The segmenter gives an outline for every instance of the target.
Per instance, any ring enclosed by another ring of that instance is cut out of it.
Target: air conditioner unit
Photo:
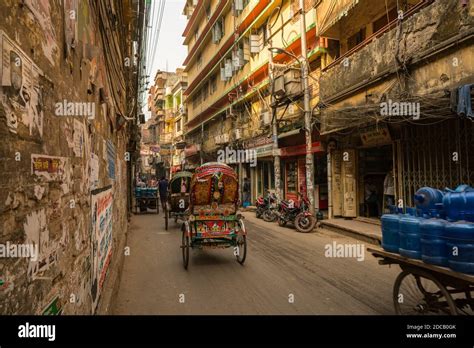
[[[186,113],[186,109],[184,105],[180,105],[179,110],[180,115],[185,115]]]
[[[235,0],[234,3],[234,7],[236,11],[242,11],[243,9],[243,0]]]
[[[271,115],[269,111],[262,111],[260,115],[260,124],[261,128],[262,128],[270,124],[271,122]]]
[[[231,59],[227,59],[225,65],[225,77],[228,79],[232,78],[232,70],[233,72],[232,65],[232,61]]]
[[[273,88],[273,92],[276,98],[279,99],[283,97],[286,93],[285,88],[285,77],[284,75],[280,75],[276,77],[275,78],[273,84],[274,84]]]
[[[250,52],[253,53],[259,53],[261,50],[260,39],[260,35],[250,35]]]

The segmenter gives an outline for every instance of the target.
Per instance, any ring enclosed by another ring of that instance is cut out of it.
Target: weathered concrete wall
[[[38,259],[11,257],[0,258],[0,314],[39,314],[48,309],[55,312],[54,306],[64,314],[86,314],[94,312],[100,295],[108,285],[105,275],[123,251],[116,248],[123,243],[127,229],[127,165],[125,158],[129,129],[127,124],[121,129],[117,127],[116,110],[127,111],[125,86],[119,89],[120,96],[114,95],[110,83],[120,85],[120,81],[109,77],[98,19],[97,8],[90,8],[92,2],[80,1],[77,9],[68,1],[25,1],[5,0],[0,3],[0,47],[3,42],[0,98],[0,244],[31,245],[38,246],[39,254]],[[112,42],[124,43],[119,30],[113,29],[108,32],[108,45]],[[73,108],[69,103],[87,103],[88,109]]]
[[[408,65],[420,54],[434,46],[458,34],[471,30],[474,26],[474,3],[470,1],[470,7],[462,7],[460,1],[454,0],[436,0],[435,2],[419,11],[403,22],[400,39],[396,39],[398,28],[394,28],[348,57],[346,64],[341,63],[323,72],[321,78],[321,100],[327,100],[359,83],[371,81],[380,74],[395,69],[397,52],[399,61]]]

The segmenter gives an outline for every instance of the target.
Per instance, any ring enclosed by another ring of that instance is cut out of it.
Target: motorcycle
[[[297,231],[304,233],[311,232],[314,228],[317,221],[316,217],[309,211],[309,200],[300,193],[298,193],[299,198],[300,197],[298,206],[295,206],[294,201],[290,200],[288,201],[284,200],[280,202],[280,205],[278,213],[278,224],[281,226],[285,226],[288,222],[292,222],[295,226]]]
[[[276,195],[274,193],[270,193],[267,197],[268,203],[267,205],[263,211],[262,216],[264,221],[268,222],[272,222],[276,221],[277,217],[277,209],[278,211],[277,199]]]
[[[275,221],[276,217],[273,211],[275,209],[277,200],[276,195],[267,191],[267,196],[265,197],[261,196],[257,198],[256,205],[256,217],[259,218],[263,218],[266,222],[271,222]],[[272,211],[267,211],[272,208]]]

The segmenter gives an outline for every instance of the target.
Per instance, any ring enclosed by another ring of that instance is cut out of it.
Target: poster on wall
[[[110,179],[115,179],[115,162],[116,152],[114,144],[109,140],[107,140],[107,147],[108,167],[108,174]]]
[[[31,154],[31,174],[35,175],[35,176],[44,178],[48,182],[54,181],[58,181],[63,182],[66,178],[66,174],[67,158],[55,156],[51,156],[42,154]]]
[[[10,132],[17,133],[18,123],[23,123],[29,130],[30,136],[36,131],[41,138],[43,135],[43,121],[44,115],[43,108],[43,96],[39,82],[39,78],[43,73],[23,51],[19,47],[16,43],[12,40],[0,29],[0,80],[1,84],[0,89],[0,102],[4,108],[7,120],[7,125]]]
[[[91,206],[92,210],[91,227],[91,258],[92,262],[91,277],[91,295],[93,307],[93,311],[95,312],[108,268],[112,254],[113,204],[113,195],[111,185],[103,188],[91,191]]]
[[[84,128],[84,124],[78,120],[74,118],[74,122],[73,141],[74,145],[73,149],[75,157],[83,157],[84,143],[85,143],[84,134],[85,133]]]
[[[99,184],[99,158],[96,154],[92,153],[91,152],[90,165],[90,184],[91,190],[92,190],[96,189]]]

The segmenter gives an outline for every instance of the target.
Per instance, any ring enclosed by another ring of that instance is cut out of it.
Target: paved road
[[[126,257],[119,292],[114,309],[114,314],[393,314],[391,295],[393,282],[398,272],[397,267],[379,266],[371,254],[365,253],[365,261],[359,261],[355,258],[331,258],[325,256],[325,245],[334,243],[355,244],[359,241],[324,230],[308,234],[301,234],[292,229],[256,219],[252,213],[245,213],[248,233],[248,253],[246,263],[242,266],[236,262],[231,249],[192,250],[189,269],[184,271],[180,252],[181,234],[179,227],[172,222],[169,231],[165,231],[163,225],[163,215],[141,215],[133,217],[128,243],[131,255]]]

